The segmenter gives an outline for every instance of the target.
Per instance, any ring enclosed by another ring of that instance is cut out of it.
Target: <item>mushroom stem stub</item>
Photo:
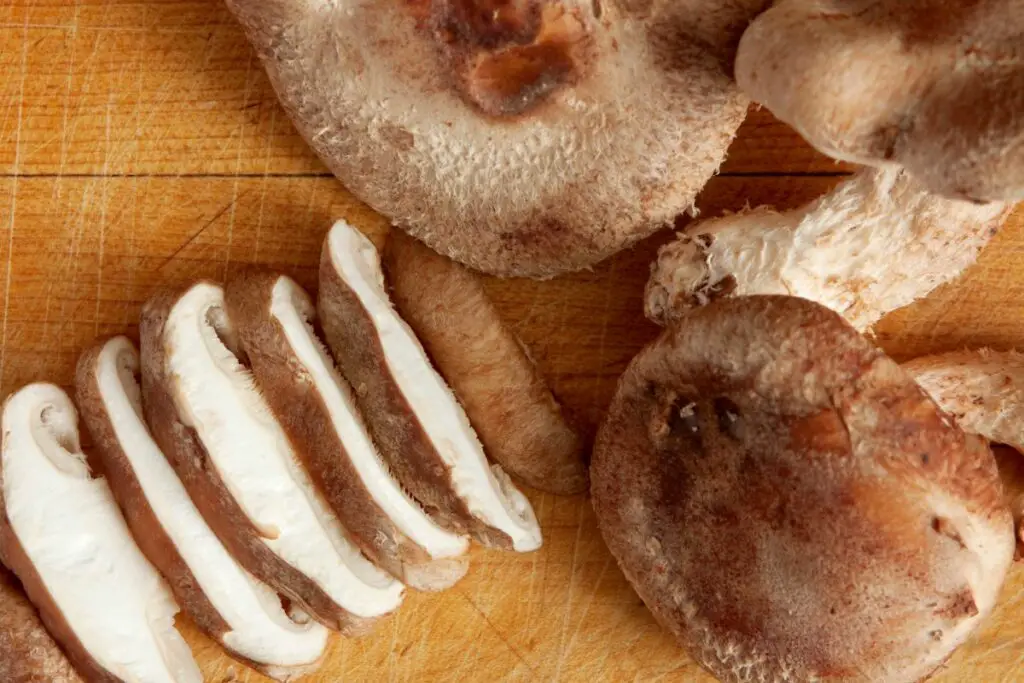
[[[321,260],[318,308],[326,339],[345,377],[354,388],[365,418],[383,456],[403,486],[431,513],[437,522],[451,529],[467,530],[486,545],[523,551],[536,550],[541,544],[541,532],[528,499],[512,483],[499,467],[489,465],[480,443],[458,401],[435,370],[412,330],[396,313],[385,289],[379,254],[372,243],[355,228],[338,221],[326,237]]]
[[[198,683],[203,679],[186,643],[173,626],[178,607],[166,585],[135,544],[104,478],[95,476],[79,446],[78,415],[67,394],[52,384],[31,384],[11,395],[3,407],[2,487],[3,507],[0,523],[0,548],[5,563],[18,576],[49,630],[61,644],[79,672],[88,680]]]

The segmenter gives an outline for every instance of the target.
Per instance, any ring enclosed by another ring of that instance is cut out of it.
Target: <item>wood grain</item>
[[[202,277],[220,278],[253,262],[279,269],[313,288],[320,241],[333,219],[346,218],[380,241],[388,225],[345,191],[306,148],[277,104],[253,54],[219,1],[15,0],[0,8],[0,311],[0,396],[34,379],[70,385],[78,353],[98,335],[134,331],[141,303],[156,289]],[[546,537],[542,551],[524,556],[476,550],[470,575],[454,589],[439,595],[410,595],[406,605],[366,639],[333,642],[328,666],[310,681],[710,681],[654,623],[603,547],[586,497],[561,498],[530,492]],[[524,339],[562,398],[592,428],[598,422],[624,365],[657,331],[642,317],[641,296],[652,256],[670,234],[661,234],[591,270],[544,283],[487,279],[488,289],[506,318]],[[966,275],[922,302],[889,316],[878,328],[879,342],[898,358],[981,343],[1004,349],[1024,344],[1024,277],[1015,265],[1024,262],[1024,214],[1018,213]],[[721,174],[710,183],[698,202],[703,217],[763,202],[791,208],[826,191],[847,168],[818,155],[769,113],[753,110]],[[1014,570],[998,613],[936,679],[940,681],[1017,681],[1024,661],[1024,571]],[[258,676],[232,663],[182,619],[209,681],[258,680]],[[1008,472],[1021,475],[1021,458],[1004,457]]]

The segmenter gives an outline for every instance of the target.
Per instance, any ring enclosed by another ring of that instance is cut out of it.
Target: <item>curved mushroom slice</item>
[[[45,629],[36,610],[23,593],[15,578],[0,566],[0,659],[0,681],[7,683],[83,683],[83,679],[77,674],[63,652]]]
[[[488,455],[508,472],[531,487],[558,494],[573,494],[585,491],[589,482],[583,456],[585,441],[570,425],[556,399],[517,337],[507,328],[486,293],[480,279],[470,271],[401,232],[392,229],[384,251],[386,277],[397,310],[414,331],[438,369],[462,404]]]
[[[434,0],[387,2],[288,0],[228,0],[228,5],[245,27],[286,110],[311,147],[353,193],[398,225],[440,252],[480,270],[506,276],[544,277],[589,266],[666,226],[693,207],[694,198],[719,167],[748,106],[731,77],[736,44],[748,23],[770,0]]]
[[[968,268],[1010,212],[1005,203],[982,204],[946,199],[928,193],[904,172],[892,169],[863,169],[818,200],[799,209],[783,213],[764,208],[698,223],[687,229],[685,234],[660,250],[645,292],[645,311],[650,320],[664,325],[683,314],[689,308],[725,295],[786,294],[814,300],[842,314],[855,328],[866,330],[887,313],[922,297]]]
[[[188,647],[173,625],[178,608],[169,590],[135,544],[104,478],[95,478],[79,445],[76,410],[65,392],[51,384],[31,384],[11,395],[3,407],[2,487],[4,504],[0,518],[0,546],[5,564],[17,575],[51,634],[60,642],[78,671],[90,681],[202,682],[202,677]]]
[[[328,631],[302,614],[292,620],[274,591],[248,574],[231,556],[202,517],[143,422],[141,392],[137,378],[140,369],[138,352],[126,337],[115,337],[90,349],[79,360],[76,382],[76,399],[110,485],[137,542],[146,556],[166,576],[179,603],[205,633],[225,647],[233,656],[276,679],[285,681],[315,668],[326,646]]]
[[[322,623],[351,635],[367,631],[373,620],[395,609],[402,600],[404,587],[368,561],[346,537],[341,524],[313,485],[241,361],[235,330],[226,313],[223,290],[217,285],[201,282],[180,293],[164,294],[146,303],[141,324],[144,409],[154,438],[176,471],[208,524],[244,569],[297,603]]]
[[[321,257],[318,308],[326,339],[344,375],[356,391],[362,412],[383,456],[404,487],[422,504],[437,522],[450,529],[469,531],[485,545],[529,552],[541,546],[541,532],[529,502],[497,465],[489,467],[484,452],[462,408],[436,371],[409,326],[396,314],[385,290],[379,255],[371,242],[357,230],[340,220],[327,235]]]
[[[468,539],[438,527],[393,479],[367,431],[352,394],[313,329],[316,309],[307,294],[291,278],[271,273],[247,273],[229,281],[225,288],[228,312],[262,392],[306,468],[352,538],[373,562],[409,585],[422,590],[439,590],[455,584],[468,570],[468,560],[462,556],[468,548]]]
[[[1014,553],[1013,529],[993,455],[983,440],[958,430],[903,370],[834,313],[817,304],[792,297],[760,296],[724,299],[689,313],[637,356],[624,374],[596,441],[591,471],[593,502],[602,534],[630,582],[661,622],[689,648],[695,658],[723,681],[780,680],[909,683],[920,680],[943,662],[992,610]]]

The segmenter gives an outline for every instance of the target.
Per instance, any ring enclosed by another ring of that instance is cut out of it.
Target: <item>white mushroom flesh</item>
[[[316,490],[253,381],[251,373],[238,361],[234,332],[227,317],[222,287],[202,282],[192,287],[175,303],[165,323],[164,340],[167,351],[167,365],[180,418],[195,431],[232,496],[261,533],[264,543],[278,556],[311,579],[342,608],[360,617],[374,617],[393,611],[401,602],[405,587],[369,562],[345,535],[340,522]]]
[[[136,378],[139,368],[139,355],[126,337],[115,337],[105,344],[95,364],[95,377],[101,398],[118,441],[149,506],[208,600],[231,630],[222,636],[223,643],[235,652],[258,663],[284,667],[300,666],[316,662],[326,646],[328,630],[307,618],[297,623],[285,613],[278,595],[269,587],[248,574],[231,556],[201,516],[181,482],[150,434],[142,418],[141,391]]]
[[[55,385],[33,383],[10,396],[3,410],[2,473],[6,512],[15,536],[64,618],[89,655],[107,671],[125,682],[168,683],[202,682],[202,676],[186,643],[173,626],[178,607],[165,583],[136,546],[105,479],[93,478],[85,456],[80,449],[76,411],[69,397]]]
[[[328,238],[331,262],[336,272],[358,298],[377,331],[387,368],[440,457],[449,468],[454,492],[465,504],[472,516],[509,536],[515,550],[525,552],[539,548],[542,542],[541,533],[530,503],[497,465],[489,465],[480,442],[453,393],[432,366],[422,346],[410,328],[396,313],[385,288],[379,254],[373,244],[360,232],[340,220],[332,229]]]

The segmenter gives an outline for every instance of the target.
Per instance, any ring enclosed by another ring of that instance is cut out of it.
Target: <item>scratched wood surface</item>
[[[78,352],[100,334],[133,333],[141,304],[156,289],[202,277],[220,278],[251,263],[273,266],[313,288],[320,240],[333,218],[346,217],[379,241],[388,226],[344,190],[305,147],[281,110],[242,35],[218,1],[8,0],[0,10],[0,395],[34,379],[69,385]],[[544,550],[527,556],[475,550],[470,575],[455,588],[440,595],[410,594],[403,608],[365,639],[333,641],[327,666],[310,681],[710,681],[658,627],[623,578],[600,538],[586,497],[560,498],[530,492],[545,534]],[[622,368],[657,331],[642,318],[641,295],[651,257],[667,236],[658,236],[590,271],[545,283],[489,280],[487,285],[504,314],[530,347],[564,401],[592,426],[598,422]],[[972,345],[1024,347],[1024,215],[1018,213],[965,276],[918,304],[890,316],[877,329],[880,343],[899,358]],[[711,182],[698,202],[705,216],[759,202],[792,207],[829,189],[848,169],[820,156],[763,111],[752,111],[721,175]],[[1017,569],[1007,583],[998,612],[936,678],[944,682],[1024,681],[1024,571]],[[180,618],[209,681],[258,680],[258,676],[234,664]],[[1019,457],[1004,456],[1008,477],[1021,473]]]

